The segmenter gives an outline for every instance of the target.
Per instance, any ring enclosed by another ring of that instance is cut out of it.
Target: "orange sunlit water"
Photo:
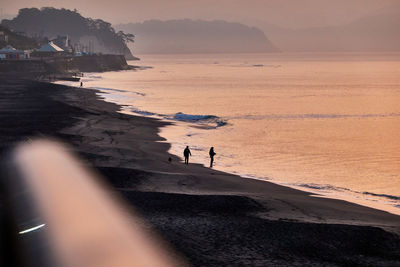
[[[207,154],[210,146],[214,146],[216,153],[216,168],[236,173],[250,175],[305,189],[348,198],[358,201],[368,199],[367,205],[378,203],[391,212],[400,213],[400,187],[400,54],[340,54],[318,55],[296,54],[292,55],[280,54],[276,55],[212,55],[144,56],[139,64],[154,67],[150,69],[134,72],[119,72],[99,74],[101,80],[94,74],[85,81],[86,87],[98,87],[127,90],[123,92],[105,90],[107,99],[132,106],[125,109],[128,113],[133,110],[149,111],[169,118],[179,112],[195,115],[216,115],[229,124],[215,129],[200,129],[181,122],[174,126],[163,129],[161,134],[174,144],[171,151],[180,155],[186,145],[192,146],[193,161],[207,164]],[[210,122],[206,126],[215,126]]]

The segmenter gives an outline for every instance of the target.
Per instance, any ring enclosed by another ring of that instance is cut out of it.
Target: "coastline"
[[[136,103],[136,99],[129,96],[128,93],[138,94],[139,98],[145,97],[146,93],[134,92],[127,88],[123,84],[122,89],[115,85],[115,77],[96,73],[94,78],[87,76],[89,78],[88,84],[90,89],[100,90],[100,95],[107,101],[122,105],[122,113],[151,118],[157,118],[171,124],[166,127],[161,128],[160,135],[168,140],[165,140],[172,146],[168,152],[177,156],[183,160],[181,156],[181,152],[184,148],[183,144],[188,144],[197,145],[201,138],[197,137],[195,141],[187,139],[186,135],[178,135],[175,133],[186,131],[186,129],[207,128],[216,129],[227,124],[229,125],[228,119],[219,117],[214,115],[197,115],[203,113],[186,114],[181,112],[175,113],[162,113],[153,112],[153,109],[146,109],[142,102],[141,109],[131,105],[131,103]],[[218,158],[218,164],[213,168],[218,170],[242,177],[271,182],[280,185],[285,186],[314,194],[318,197],[322,197],[347,201],[360,205],[389,212],[396,215],[400,215],[400,212],[397,194],[388,194],[384,192],[376,192],[371,189],[358,189],[335,183],[323,183],[313,182],[312,179],[298,180],[291,178],[289,174],[269,173],[266,176],[264,172],[257,171],[253,172],[251,168],[243,172],[243,167],[239,165],[232,168],[232,161],[226,161],[226,155],[220,154]],[[201,152],[203,156],[199,158],[198,156],[190,160],[207,167],[208,160],[207,153],[204,143],[200,142],[200,146],[192,147],[197,150],[197,156]],[[205,132],[202,133],[195,130],[193,135],[200,136],[209,133]],[[75,83],[61,82],[61,84],[72,85]],[[191,136],[193,131],[187,131],[187,136]],[[115,86],[107,85],[107,80]],[[212,138],[212,134],[202,139]],[[104,86],[100,81],[104,79]],[[208,121],[208,117],[212,119],[212,122]],[[121,75],[115,72],[110,72],[117,75]],[[123,79],[125,76],[116,76]],[[219,122],[223,122],[223,125],[218,125]],[[217,126],[213,125],[217,122]],[[106,88],[109,86],[113,88]]]
[[[244,264],[261,265],[272,264],[284,266],[299,264],[321,265],[368,264],[375,265],[400,263],[400,216],[339,200],[312,197],[309,193],[264,181],[242,178],[238,176],[206,168],[197,164],[183,165],[177,156],[168,154],[169,145],[159,135],[159,129],[169,123],[155,119],[119,113],[120,106],[104,101],[92,90],[59,85],[18,80],[2,82],[2,123],[4,128],[2,152],[16,142],[31,136],[52,136],[72,146],[76,152],[98,170],[128,202],[137,208],[156,230],[194,265],[237,265]],[[13,121],[8,118],[13,110],[19,107],[20,116]],[[31,116],[38,118],[28,131],[25,125]],[[59,111],[51,115],[45,108]],[[49,116],[54,119],[46,128]],[[48,97],[43,106],[42,96]],[[168,157],[172,157],[172,163],[168,163]],[[30,104],[36,104],[36,108],[32,109]],[[368,251],[373,251],[372,256],[368,256]]]
[[[284,181],[274,177],[267,176],[263,176],[251,173],[240,172],[225,170],[224,165],[214,166],[214,169],[247,179],[252,179],[260,181],[263,181],[305,192],[317,198],[324,198],[340,200],[390,213],[399,216],[400,214],[399,206],[394,203],[389,202],[392,198],[398,200],[397,196],[383,194],[379,194],[368,192],[354,191],[350,189],[331,185],[332,184],[324,184],[292,182]],[[177,124],[184,124],[188,122],[176,121],[172,121],[172,125],[168,125],[161,130],[165,132],[166,127],[196,127],[196,125],[183,126]],[[179,157],[183,162],[184,158],[180,155],[182,149],[178,150],[176,146],[175,149],[171,148],[168,152]],[[161,133],[160,135],[167,139],[172,145],[175,140],[168,140],[168,133]],[[200,161],[195,162],[207,168],[208,164],[203,160],[201,164]],[[155,118],[151,115],[146,115],[146,112],[142,112],[144,117]],[[171,119],[160,118],[162,121],[171,122]],[[376,198],[368,198],[368,196],[372,196]],[[128,112],[127,114],[133,114]]]

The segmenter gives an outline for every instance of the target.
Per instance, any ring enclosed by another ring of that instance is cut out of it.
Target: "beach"
[[[328,266],[352,266],[356,265],[375,266],[395,266],[400,264],[400,216],[340,200],[314,196],[309,193],[267,182],[242,177],[207,168],[199,164],[184,165],[178,157],[167,153],[171,146],[159,134],[161,128],[170,124],[165,121],[120,113],[121,107],[115,104],[103,101],[93,90],[25,80],[0,78],[1,112],[1,154],[4,160],[9,149],[19,142],[36,137],[52,137],[72,147],[74,152],[102,175],[112,190],[121,195],[128,204],[140,212],[151,228],[170,244],[190,264],[196,266],[238,266],[242,265],[261,266]]]
[[[129,63],[152,66],[140,71],[124,71],[87,74],[83,79],[86,88],[99,89],[106,101],[123,105],[123,113],[160,118],[174,124],[162,128],[160,133],[171,145],[169,153],[179,156],[188,144],[194,154],[190,162],[209,165],[208,151],[212,145],[217,153],[214,168],[221,171],[268,181],[297,189],[383,210],[400,215],[400,171],[398,163],[400,159],[400,143],[396,137],[400,132],[400,111],[399,107],[400,95],[398,88],[400,73],[399,54],[393,53],[388,55],[368,53],[358,55],[334,54],[283,54],[198,55],[170,56],[144,55],[142,63],[134,62]]]

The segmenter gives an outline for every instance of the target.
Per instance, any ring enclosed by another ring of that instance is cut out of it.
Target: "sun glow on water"
[[[116,72],[100,74],[102,79],[87,78],[87,87],[117,88],[122,91],[105,90],[104,98],[126,105],[125,111],[164,118],[175,121],[180,118],[208,118],[208,120],[180,121],[176,125],[162,129],[161,135],[172,143],[171,152],[181,156],[183,147],[190,145],[194,153],[193,162],[207,164],[209,147],[214,146],[217,153],[215,168],[254,177],[265,177],[269,180],[309,191],[332,195],[342,195],[370,201],[371,206],[378,201],[392,211],[400,209],[400,116],[400,54],[364,54],[282,55],[209,55],[143,56],[141,64],[150,65],[154,68],[135,72]],[[224,124],[216,125],[217,120]]]

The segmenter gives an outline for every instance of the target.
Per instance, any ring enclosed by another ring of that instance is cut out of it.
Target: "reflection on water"
[[[173,144],[172,151],[180,156],[185,145],[193,147],[193,161],[207,164],[209,147],[214,146],[217,153],[215,168],[231,172],[262,177],[285,184],[327,194],[350,196],[359,200],[366,199],[386,205],[386,209],[400,214],[400,104],[400,54],[370,54],[288,55],[217,55],[143,56],[141,64],[152,65],[152,69],[134,72],[118,72],[101,74],[102,79],[90,78],[84,83],[88,86],[119,89],[124,91],[107,91],[106,98],[131,106],[135,109],[155,116],[159,114],[168,119],[174,119],[174,114],[189,114],[195,116],[208,115],[226,122],[222,127],[195,127],[200,121],[179,122],[174,126],[163,129],[161,134]]]

